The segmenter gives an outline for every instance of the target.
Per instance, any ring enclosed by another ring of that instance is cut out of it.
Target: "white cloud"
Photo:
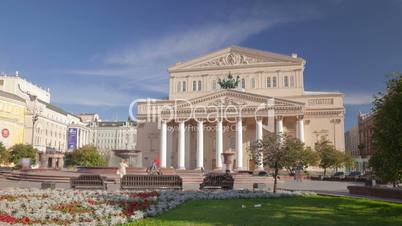
[[[77,84],[68,83],[64,83],[59,85],[57,84],[53,85],[54,89],[54,92],[52,92],[52,96],[58,103],[67,104],[73,104],[91,106],[107,106],[112,107],[125,106],[129,106],[130,102],[135,99],[134,95],[121,92],[117,91],[110,87],[97,85],[93,85],[77,86]]]
[[[300,5],[290,4],[271,3],[267,5],[250,4],[250,7],[235,11],[231,14],[223,17],[225,19],[218,21],[214,21],[201,25],[192,26],[178,31],[174,30],[170,33],[162,34],[153,38],[146,39],[145,41],[128,44],[123,48],[112,50],[104,55],[97,53],[90,60],[100,60],[100,67],[93,69],[86,69],[74,70],[75,73],[84,75],[122,77],[132,80],[137,80],[141,78],[148,78],[143,80],[153,80],[163,78],[162,72],[166,73],[167,67],[179,61],[187,60],[205,53],[234,44],[240,43],[250,37],[271,28],[276,25],[283,23],[308,19],[316,17],[320,12],[314,6],[307,4]]]
[[[163,64],[181,59],[186,59],[193,56],[204,53],[222,46],[243,41],[250,36],[258,33],[274,25],[277,21],[271,21],[259,19],[247,19],[240,21],[235,21],[227,23],[219,23],[168,35],[160,39],[152,39],[118,53],[112,54],[106,57],[104,62],[107,64],[114,64],[140,66],[162,63]]]
[[[298,21],[317,16],[318,11],[313,7],[305,5],[290,5],[271,5],[268,7],[262,7],[254,6],[247,9],[238,10],[230,15],[224,16],[224,20],[218,21],[211,21],[203,25],[192,26],[178,31],[173,28],[171,33],[162,34],[139,42],[128,44],[123,48],[114,49],[107,53],[103,54],[98,53],[90,59],[92,62],[99,61],[99,67],[74,70],[69,72],[75,74],[89,76],[94,76],[98,78],[116,78],[121,80],[120,90],[136,90],[137,93],[148,92],[166,95],[168,94],[168,77],[167,68],[178,61],[184,61],[217,49],[240,43],[246,40],[250,37],[279,24],[294,21]],[[114,87],[110,87],[107,96],[103,90],[93,86],[90,90],[86,87],[80,91],[87,94],[79,96],[80,101],[89,104],[110,104],[122,102],[127,98],[126,94],[120,91],[110,92]],[[93,101],[90,92],[95,92]],[[67,101],[70,99],[63,99]],[[59,102],[63,101],[58,99]]]
[[[344,104],[349,105],[356,105],[371,104],[373,99],[373,94],[371,93],[346,93],[344,99]]]

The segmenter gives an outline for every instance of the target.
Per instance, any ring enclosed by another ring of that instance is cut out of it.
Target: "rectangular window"
[[[245,85],[246,87],[245,82],[245,80],[244,77],[241,81],[241,86],[244,90],[245,89]]]
[[[294,76],[291,76],[290,79],[290,87],[294,87]]]
[[[184,92],[186,92],[187,89],[185,88],[187,88],[186,83],[186,81],[183,81],[182,90]]]
[[[272,87],[277,87],[277,78],[275,77],[273,77],[272,82]]]
[[[267,77],[267,88],[270,88],[271,86],[271,77]]]
[[[284,87],[289,87],[289,80],[288,76],[284,76]]]
[[[193,91],[197,91],[197,82],[195,81],[193,81]]]
[[[212,89],[215,90],[217,89],[217,84],[216,80],[213,80],[212,83]]]

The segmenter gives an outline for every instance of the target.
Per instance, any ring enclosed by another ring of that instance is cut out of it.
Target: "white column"
[[[166,157],[167,139],[167,126],[165,121],[162,121],[161,124],[160,145],[160,167],[162,168],[166,168]]]
[[[78,137],[79,141],[79,146],[77,147],[81,148],[82,146],[82,138],[83,134],[81,129],[79,129],[79,139]]]
[[[222,162],[223,144],[223,134],[222,121],[220,120],[217,121],[216,130],[216,167],[217,169],[221,169],[222,167]]]
[[[240,117],[236,122],[236,161],[238,171],[243,169],[243,146],[242,127],[242,120]]]
[[[277,117],[276,120],[276,132],[278,135],[281,134],[283,135],[283,118],[281,117]]]
[[[263,134],[262,121],[261,119],[257,119],[256,122],[256,140],[262,140],[263,138]],[[259,157],[257,165],[257,169],[260,170],[264,170],[263,161],[263,154],[261,151],[259,154]]]
[[[282,136],[284,135],[283,124],[283,118],[284,117],[280,116],[276,118],[276,134],[278,135],[282,135]],[[283,137],[281,137],[281,142],[283,141]]]
[[[169,132],[171,131],[169,128],[168,132],[169,130],[167,138],[167,144],[166,165],[168,168],[172,166],[173,162],[172,164],[172,158],[171,160],[173,149],[173,132]]]
[[[180,121],[179,124],[178,149],[178,169],[185,169],[185,125],[184,121]]]
[[[81,147],[83,147],[85,145],[84,140],[85,133],[83,129],[81,129]]]
[[[302,116],[299,116],[297,119],[297,138],[302,142],[306,141],[304,139],[304,121]]]
[[[87,145],[88,143],[87,135],[87,131],[84,131],[85,136],[84,137],[84,145]]]
[[[186,145],[185,152],[185,166],[187,169],[191,169],[191,127],[189,126],[188,125],[186,129],[185,140],[185,147]]]
[[[203,145],[204,141],[203,136],[203,123],[204,122],[200,121],[198,122],[197,123],[197,163],[196,168],[199,169],[203,168],[204,167],[203,162],[204,164],[203,154],[204,156],[203,149]]]

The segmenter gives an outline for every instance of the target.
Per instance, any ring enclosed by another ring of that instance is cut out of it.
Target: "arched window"
[[[178,82],[177,85],[177,92],[181,92],[181,82]]]
[[[252,78],[251,81],[251,86],[253,89],[256,88],[256,82],[255,78]]]
[[[193,91],[196,91],[197,89],[197,82],[195,81],[193,81]]]
[[[284,76],[284,87],[289,87],[289,80],[288,76]]]
[[[270,88],[271,86],[271,77],[267,77],[267,83],[266,84],[267,88]]]
[[[198,91],[201,91],[202,89],[202,82],[200,81],[198,81]]]
[[[272,87],[277,87],[277,79],[278,78],[274,77],[272,79]]]
[[[241,88],[245,89],[246,85],[245,83],[245,79],[243,79],[245,78],[241,79]]]

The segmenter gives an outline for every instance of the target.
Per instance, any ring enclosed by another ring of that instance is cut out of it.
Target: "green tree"
[[[299,169],[304,170],[310,166],[316,165],[318,162],[319,158],[318,154],[309,147],[306,148],[303,142],[296,138],[288,137],[286,139],[286,144],[285,148],[287,149],[287,157],[284,163],[284,168],[286,168],[290,173],[294,169],[298,168]]]
[[[20,165],[20,162],[22,158],[30,158],[31,160],[31,164],[35,164],[36,162],[37,152],[38,152],[32,145],[22,144],[16,144],[10,148],[10,161],[14,163],[16,165]]]
[[[372,141],[375,151],[370,159],[369,163],[373,170],[376,176],[385,182],[393,183],[394,186],[402,180],[402,98],[402,74],[397,72],[390,75],[390,79],[387,83],[386,93],[380,93],[374,98],[373,105],[374,127]]]
[[[106,166],[107,162],[103,156],[97,151],[96,147],[88,145],[81,147],[81,148],[74,151],[66,154],[66,165],[69,166],[74,166],[91,167]]]
[[[235,77],[234,79],[231,73],[229,73],[227,78],[223,79],[224,80],[218,79],[218,83],[222,89],[232,89],[237,88],[237,87],[239,83],[239,76],[237,76],[235,80]]]
[[[280,169],[285,168],[300,167],[305,168],[309,165],[317,162],[317,156],[309,149],[304,148],[304,144],[297,139],[288,136],[283,134],[278,135],[270,134],[263,139],[252,143],[250,147],[250,153],[252,158],[257,162],[259,161],[261,152],[263,156],[263,163],[269,167],[274,169],[274,183],[273,192],[276,192],[277,188],[277,180],[278,174]],[[304,153],[307,156],[303,156]]]
[[[0,144],[0,164],[8,164],[10,160],[10,153],[5,147],[1,141]]]
[[[352,164],[353,159],[348,155],[341,151],[337,150],[336,150],[335,146],[331,144],[331,142],[326,139],[323,139],[318,142],[316,142],[315,146],[315,150],[318,154],[320,159],[319,162],[319,166],[324,169],[324,176],[326,176],[326,172],[328,168],[338,168]]]

